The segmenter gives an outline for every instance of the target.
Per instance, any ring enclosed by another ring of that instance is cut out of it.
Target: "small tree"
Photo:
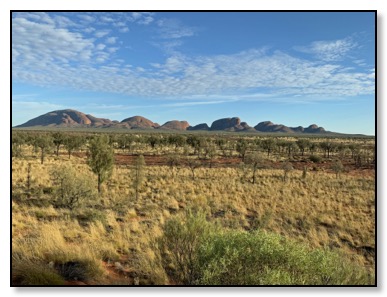
[[[191,170],[192,176],[192,180],[195,180],[195,169],[199,167],[200,165],[200,164],[199,160],[190,158],[187,158],[186,161],[186,163]]]
[[[236,145],[236,150],[239,154],[239,155],[242,159],[243,163],[245,161],[245,157],[247,152],[248,147],[248,143],[243,139],[239,139]]]
[[[64,144],[66,138],[64,134],[60,132],[56,132],[52,134],[53,140],[53,144],[54,144],[56,149],[55,150],[56,155],[58,158],[59,154],[60,147],[63,143]]]
[[[137,202],[139,196],[139,192],[142,186],[144,179],[144,172],[145,162],[144,157],[145,156],[141,155],[136,158],[134,170],[134,176],[133,185],[135,189],[135,196]]]
[[[102,192],[101,191],[101,184],[107,179],[111,176],[114,162],[114,153],[112,148],[109,144],[109,138],[104,135],[93,138],[90,142],[89,147],[89,151],[87,163],[91,169],[93,173],[97,174],[98,186],[98,193]]]
[[[170,154],[169,154],[167,158],[167,163],[170,167],[172,175],[173,177],[174,175],[174,169],[175,167],[178,171],[178,166],[179,166],[181,162],[180,157],[178,154],[174,153]]]
[[[247,155],[246,156],[245,164],[249,165],[249,167],[251,167],[253,173],[252,178],[252,183],[255,184],[256,178],[256,170],[263,167],[263,160],[260,154],[256,152],[255,152]]]
[[[44,162],[44,159],[47,152],[51,147],[53,143],[51,136],[44,134],[40,135],[38,135],[35,139],[34,144],[36,147],[40,149],[41,155],[40,160],[41,158],[41,164],[45,163]]]
[[[54,192],[55,196],[54,205],[57,207],[63,207],[72,210],[87,201],[91,201],[96,198],[95,188],[92,186],[92,182],[88,175],[83,174],[79,174],[75,168],[68,166],[62,166],[52,170],[51,175],[53,180],[54,186]]]
[[[339,178],[341,173],[344,169],[344,167],[340,160],[336,159],[338,160],[335,160],[331,167],[332,170],[336,173],[336,177],[337,179]]]
[[[293,167],[290,162],[285,162],[282,167],[284,173],[283,180],[284,181],[286,181],[289,173],[290,172],[293,170]]]
[[[269,138],[261,141],[261,144],[260,144],[263,149],[267,151],[267,156],[269,156],[271,152],[275,147],[276,146],[276,142],[273,138]]]
[[[27,198],[31,198],[31,184],[32,180],[31,175],[31,163],[28,163],[27,168],[27,181],[26,185],[27,189]]]
[[[304,156],[305,149],[309,147],[310,145],[310,141],[306,139],[302,139],[304,138],[297,140],[296,143],[298,146],[301,152],[302,156]]]
[[[84,141],[82,137],[77,135],[68,135],[64,140],[64,145],[68,153],[69,160],[71,158],[71,154],[76,150],[77,150],[83,145]]]

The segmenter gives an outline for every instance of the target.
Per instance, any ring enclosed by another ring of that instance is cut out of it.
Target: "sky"
[[[375,135],[375,16],[373,12],[130,12],[45,12],[14,12],[12,16],[12,126],[18,125],[49,111],[69,108],[97,116],[119,121],[131,116],[140,115],[160,124],[170,120],[187,120],[192,126],[202,123],[210,124],[219,118],[238,117],[252,126],[267,120],[292,127],[316,124],[330,131]]]

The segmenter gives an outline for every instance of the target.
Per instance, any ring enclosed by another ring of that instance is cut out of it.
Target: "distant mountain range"
[[[145,129],[176,130],[181,131],[188,130],[192,131],[197,130],[207,131],[256,132],[304,133],[321,134],[328,134],[333,132],[327,131],[323,128],[313,124],[305,128],[300,126],[298,127],[290,127],[280,124],[274,124],[269,121],[260,122],[256,126],[252,127],[245,122],[241,122],[240,118],[236,117],[230,118],[225,118],[216,120],[209,126],[205,123],[200,124],[192,127],[187,121],[181,121],[175,120],[169,121],[160,126],[159,124],[152,121],[141,116],[135,116],[124,119],[120,122],[102,118],[97,118],[89,114],[85,114],[76,110],[68,109],[49,112],[32,119],[23,124],[17,126],[14,128],[39,127],[64,127],[75,128],[80,127],[85,128],[89,127],[98,128]]]

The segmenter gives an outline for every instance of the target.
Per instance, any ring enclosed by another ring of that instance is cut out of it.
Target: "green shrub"
[[[323,250],[311,250],[277,235],[258,231],[251,233],[240,231],[229,231],[222,234],[212,234],[199,249],[198,264],[202,269],[198,283],[205,285],[362,285],[369,284],[369,278],[365,270],[347,260],[341,256],[332,252]]]
[[[177,216],[170,219],[166,222],[163,229],[164,235],[160,237],[157,243],[161,253],[162,254],[163,264],[169,275],[179,284],[190,285],[194,284],[200,273],[201,268],[197,266],[198,262],[198,250],[200,246],[206,239],[214,228],[211,224],[207,222],[205,214],[200,212],[193,213],[189,210],[185,216]]]
[[[206,221],[204,214],[193,214],[189,212],[186,217],[178,216],[168,220],[164,226],[164,234],[158,241],[158,247],[161,253],[164,268],[176,284],[191,285],[195,284],[202,285],[373,285],[374,276],[369,276],[363,267],[351,262],[341,255],[327,250],[312,250],[305,246],[275,234],[258,230],[250,233],[243,231],[230,230],[221,232]]]
[[[323,159],[319,156],[315,155],[311,155],[309,158],[309,160],[313,162],[314,163],[320,163],[322,160]]]

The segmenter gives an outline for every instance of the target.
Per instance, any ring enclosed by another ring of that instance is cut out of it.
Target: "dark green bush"
[[[309,160],[313,162],[314,163],[320,163],[322,160],[323,159],[319,156],[315,155],[311,155],[309,158]]]

